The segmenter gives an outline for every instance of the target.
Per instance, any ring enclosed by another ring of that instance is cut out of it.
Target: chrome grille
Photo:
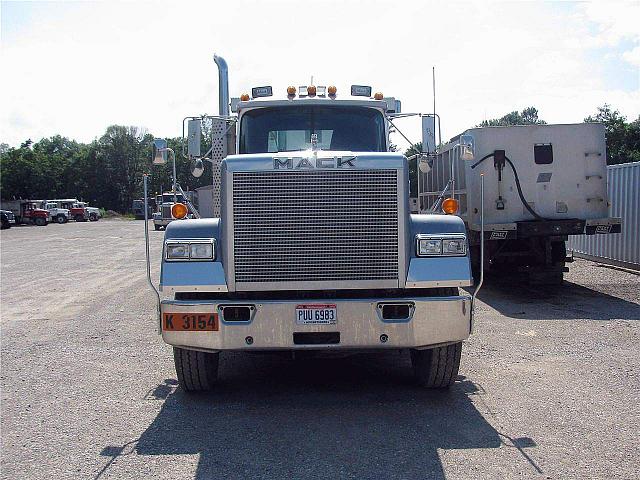
[[[162,218],[172,218],[172,216],[171,209],[172,205],[162,205],[161,210],[162,214]]]
[[[241,283],[385,280],[398,279],[398,194],[396,170],[342,170],[338,171],[254,172],[233,172],[233,225],[235,282]]]

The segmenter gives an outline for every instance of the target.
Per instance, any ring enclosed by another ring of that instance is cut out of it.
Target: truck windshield
[[[306,150],[311,148],[311,134],[317,134],[318,149],[363,152],[377,152],[386,151],[384,119],[381,112],[372,108],[362,107],[327,106],[285,106],[281,107],[268,107],[251,110],[244,114],[241,120],[239,153],[269,153]]]
[[[163,194],[162,197],[162,202],[165,203],[173,203],[174,199],[174,198],[173,194]],[[176,199],[177,197],[177,202],[181,203],[185,202],[184,198],[181,194],[177,194]]]

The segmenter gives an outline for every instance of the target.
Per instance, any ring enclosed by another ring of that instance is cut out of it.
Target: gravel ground
[[[464,478],[638,478],[640,363],[640,275],[578,259],[561,287],[546,288],[491,284],[481,292],[475,333],[465,345],[459,380],[448,393],[423,391],[412,384],[408,356],[394,353],[319,360],[292,360],[280,357],[236,354],[222,355],[220,384],[215,394],[188,396],[177,390],[171,351],[155,333],[154,300],[145,284],[143,222],[101,220],[101,222],[14,228],[1,233],[1,476],[6,479],[147,478],[324,478]],[[153,232],[152,257],[159,260],[162,232]]]

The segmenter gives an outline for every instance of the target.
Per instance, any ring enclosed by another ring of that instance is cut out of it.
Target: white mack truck
[[[333,86],[288,87],[278,91],[270,87],[258,87],[236,99],[229,99],[227,65],[223,58],[214,55],[219,74],[219,116],[207,118],[213,125],[212,148],[200,155],[201,117],[188,117],[188,154],[196,177],[203,172],[203,159],[213,165],[214,186],[220,186],[215,205],[219,218],[188,219],[166,225],[158,291],[150,278],[148,227],[146,220],[148,281],[158,298],[159,329],[165,342],[172,345],[178,382],[185,391],[209,390],[215,383],[220,351],[357,351],[391,349],[409,351],[416,379],[424,387],[447,388],[457,377],[463,341],[472,333],[472,296],[458,289],[473,286],[465,224],[458,216],[439,214],[410,214],[408,160],[404,155],[390,151],[389,132],[400,109],[400,102],[371,91],[371,87],[354,85],[344,93]],[[161,139],[154,146],[154,163],[162,163],[169,150]],[[471,145],[465,145],[464,158],[473,159]],[[173,216],[188,215],[186,207]]]

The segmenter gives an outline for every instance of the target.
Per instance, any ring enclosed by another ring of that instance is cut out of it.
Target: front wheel
[[[46,226],[47,224],[47,220],[41,217],[36,217],[34,220],[35,225],[40,226]]]
[[[58,215],[56,218],[56,220],[58,224],[62,224],[66,223],[67,220],[65,216],[63,215]]]
[[[155,231],[159,231],[161,228],[162,227],[158,225],[154,225],[154,227]]]
[[[89,220],[93,222],[98,220],[97,215],[95,213],[91,213],[93,214],[90,214]]]
[[[214,386],[218,375],[219,353],[210,353],[173,347],[174,361],[179,384],[185,392],[191,392],[208,391]]]
[[[423,350],[411,350],[411,359],[415,378],[418,384],[427,388],[449,388],[454,382],[458,374],[461,356],[462,346],[462,341],[454,344]]]

